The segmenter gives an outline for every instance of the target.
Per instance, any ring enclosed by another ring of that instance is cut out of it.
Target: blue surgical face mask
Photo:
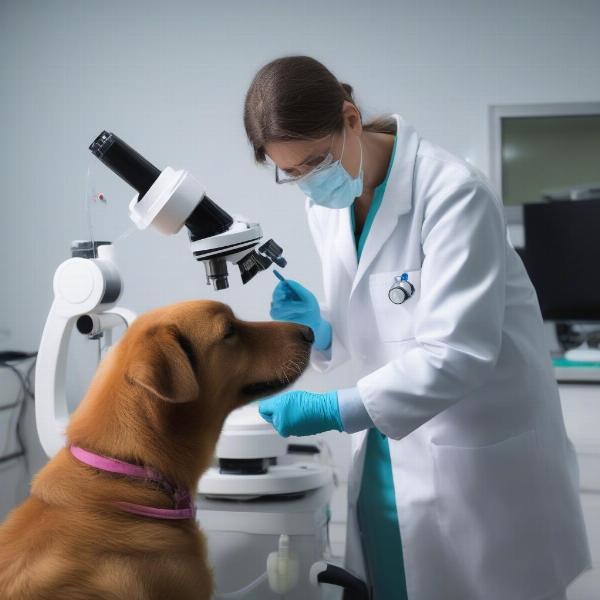
[[[362,145],[359,140],[361,155],[358,175],[355,179],[347,172],[341,163],[345,145],[346,133],[345,129],[340,159],[323,168],[304,177],[298,183],[299,188],[316,204],[334,209],[346,208],[352,205],[355,199],[362,194],[363,186],[363,175],[362,164],[363,160]]]

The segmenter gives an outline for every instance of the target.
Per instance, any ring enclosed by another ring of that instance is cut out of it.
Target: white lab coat
[[[385,193],[357,265],[349,209],[333,210],[307,202],[308,223],[322,262],[325,301],[321,305],[322,315],[332,323],[333,341],[328,353],[313,350],[311,363],[321,373],[352,359],[358,390],[377,429],[388,435],[409,600],[538,600],[560,592],[591,563],[578,491],[578,471],[573,447],[566,434],[558,394],[536,295],[520,259],[507,240],[502,205],[478,170],[423,139],[398,116],[397,146]],[[348,494],[347,568],[366,578],[356,513],[366,441],[365,431],[353,434],[353,455]],[[414,296],[402,305],[391,304],[387,292],[395,276],[407,272],[416,289]]]

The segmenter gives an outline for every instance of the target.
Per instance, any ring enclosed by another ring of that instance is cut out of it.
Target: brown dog
[[[137,319],[102,363],[80,407],[74,413],[67,431],[68,443],[108,457],[155,468],[173,482],[193,492],[202,473],[209,467],[225,417],[234,409],[258,397],[277,392],[296,380],[306,367],[313,338],[311,329],[288,323],[251,323],[237,320],[227,306],[211,301],[185,302],[149,312]],[[79,462],[64,448],[35,477],[29,498],[14,510],[0,529],[0,599],[5,600],[203,600],[211,597],[212,584],[203,537],[194,519],[166,520],[138,516],[121,510],[114,503],[123,501],[152,507],[173,508],[172,499],[162,490],[146,481],[99,470]]]

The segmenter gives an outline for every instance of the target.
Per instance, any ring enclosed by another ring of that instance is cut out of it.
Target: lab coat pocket
[[[374,313],[380,340],[386,342],[397,342],[415,338],[414,315],[420,296],[420,269],[412,271],[396,271],[375,273],[369,276],[369,284],[370,298]],[[395,277],[400,276],[403,272],[407,273],[409,282],[415,287],[413,295],[401,304],[394,304],[389,297],[389,291],[395,282]]]
[[[539,471],[535,431],[528,431],[489,446],[469,448],[431,444],[435,466],[436,506],[443,543],[447,543],[447,554],[453,563],[450,568],[456,572],[464,587],[460,597],[465,600],[528,600],[551,594],[557,589],[548,533],[549,524],[543,516],[543,499],[538,481]]]

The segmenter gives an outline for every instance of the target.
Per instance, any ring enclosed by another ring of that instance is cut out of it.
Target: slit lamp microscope
[[[236,220],[209,198],[200,182],[187,171],[167,167],[161,171],[112,132],[102,131],[88,148],[97,158],[138,192],[129,204],[130,217],[139,229],[153,228],[166,235],[173,235],[186,227],[193,257],[204,265],[207,283],[217,290],[228,288],[228,263],[238,266],[243,284],[274,263],[281,267],[286,265],[282,248],[271,239],[261,245],[262,231],[259,224]],[[72,257],[61,264],[56,271],[53,280],[54,300],[42,335],[36,372],[36,421],[41,443],[46,453],[52,457],[64,444],[64,431],[68,418],[65,384],[67,346],[73,328],[92,339],[104,336],[105,346],[110,346],[114,327],[130,325],[136,315],[130,310],[116,305],[123,291],[123,283],[118,270],[112,245],[107,242],[84,241],[71,244]]]
[[[199,515],[211,552],[217,589],[233,586],[239,591],[216,597],[255,599],[280,598],[284,592],[287,600],[323,598],[319,584],[328,583],[345,587],[348,600],[367,598],[365,584],[339,567],[322,561],[327,543],[329,508],[333,477],[330,467],[314,462],[289,461],[288,443],[259,417],[256,407],[248,406],[233,413],[226,422],[216,450],[217,464],[201,479],[198,490],[201,500]],[[201,183],[187,171],[167,167],[161,171],[113,133],[102,131],[90,145],[90,152],[138,192],[129,204],[129,216],[139,229],[153,228],[166,235],[173,235],[186,227],[193,257],[204,265],[207,284],[220,291],[228,287],[228,265],[237,265],[243,285],[273,264],[285,267],[282,248],[272,239],[263,244],[260,224],[235,219],[209,197]],[[57,268],[53,281],[54,299],[43,331],[36,366],[36,426],[43,449],[50,458],[65,445],[64,433],[69,417],[66,394],[67,350],[74,328],[91,340],[103,337],[105,347],[111,347],[113,328],[130,326],[136,317],[134,312],[117,304],[124,290],[113,247],[109,242],[82,241],[71,244],[72,256]],[[302,573],[304,584],[313,583],[308,588],[297,581]],[[256,464],[265,467],[257,473]]]

